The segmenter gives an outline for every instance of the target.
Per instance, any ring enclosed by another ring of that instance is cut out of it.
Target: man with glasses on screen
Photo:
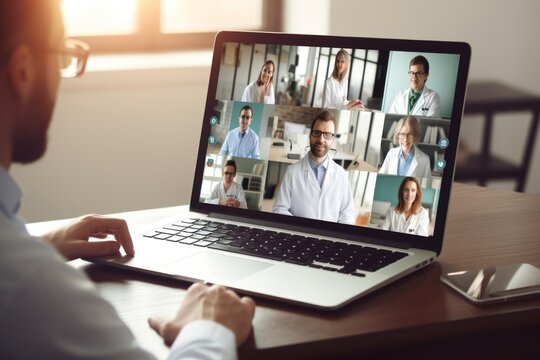
[[[253,109],[247,105],[241,108],[238,120],[240,126],[228,132],[219,153],[221,155],[228,155],[236,157],[250,158],[259,159],[259,136],[250,127],[253,117]]]
[[[438,93],[428,88],[425,85],[429,76],[429,61],[423,56],[419,55],[410,60],[408,76],[409,74],[410,88],[399,92],[395,97],[390,109],[388,113],[424,116],[440,117],[440,97]]]
[[[310,136],[310,152],[300,160],[287,168],[275,200],[273,204],[273,212],[286,215],[290,215],[342,223],[353,224],[355,220],[355,211],[352,193],[348,179],[348,174],[343,168],[334,162],[328,154],[335,138],[335,117],[331,112],[324,110],[312,121]]]
[[[84,43],[65,39],[58,0],[3,0],[0,4],[0,269],[0,359],[148,359],[155,358],[139,346],[112,306],[99,296],[94,286],[84,274],[65,264],[65,260],[118,253],[121,246],[127,255],[134,256],[133,244],[125,221],[93,215],[80,218],[38,239],[29,235],[23,222],[17,215],[22,193],[8,171],[12,163],[30,163],[39,159],[46,150],[48,129],[54,108],[60,76],[80,76],[85,70],[88,48]],[[236,345],[244,342],[250,332],[254,309],[254,302],[248,298],[241,298],[231,291],[218,286],[208,287],[197,283],[188,290],[178,313],[174,319],[150,318],[148,323],[172,348],[169,358],[236,358]],[[115,240],[106,240],[106,236],[112,236]],[[89,241],[99,237],[102,241]]]

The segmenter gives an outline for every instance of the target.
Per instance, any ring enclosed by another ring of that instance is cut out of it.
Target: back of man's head
[[[52,25],[54,6],[59,6],[59,0],[0,0],[0,60],[3,65],[12,50],[21,43],[25,43],[35,46],[46,46]]]

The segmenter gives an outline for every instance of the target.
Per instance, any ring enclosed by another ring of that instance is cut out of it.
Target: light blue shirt
[[[18,185],[4,168],[0,165],[0,267],[2,275],[0,279],[0,317],[2,324],[0,343],[0,358],[19,359],[43,358],[48,359],[147,359],[158,360],[155,356],[139,346],[130,331],[122,321],[113,306],[100,297],[93,285],[84,274],[65,264],[65,260],[51,247],[43,241],[30,237],[23,222],[17,215],[21,201],[22,193]],[[174,342],[167,359],[193,359],[237,360],[235,336],[231,330],[215,322],[204,320],[196,320],[184,326]],[[88,314],[92,314],[92,319],[88,320]]]
[[[308,158],[310,166],[314,172],[316,178],[321,188],[325,177],[328,166],[329,156],[327,156],[325,160],[319,164],[318,164],[313,160],[309,156]]]
[[[249,126],[246,133],[242,134],[239,127],[228,132],[219,154],[222,155],[231,155],[237,157],[260,159],[259,148],[259,137]]]
[[[0,211],[5,217],[19,228],[23,232],[27,233],[26,227],[22,219],[21,220],[17,215],[20,208],[22,194],[21,190],[14,180],[4,168],[0,165]]]
[[[410,167],[415,154],[415,150],[414,145],[407,159],[405,159],[402,149],[399,150],[398,161],[398,171],[397,175],[402,176],[407,176]]]

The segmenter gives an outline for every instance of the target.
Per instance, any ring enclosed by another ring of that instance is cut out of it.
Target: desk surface
[[[301,308],[257,298],[257,309],[253,324],[253,334],[240,351],[241,358],[342,358],[346,355],[356,358],[360,355],[397,356],[412,352],[441,358],[441,346],[444,350],[443,357],[475,354],[485,356],[491,352],[499,356],[518,349],[520,354],[540,353],[537,342],[540,331],[540,299],[528,299],[511,303],[477,307],[467,302],[438,280],[442,272],[521,262],[527,262],[540,267],[540,196],[510,192],[456,184],[453,191],[445,240],[441,257],[435,263],[337,311],[328,313]],[[168,352],[158,336],[149,329],[146,323],[147,317],[154,314],[174,314],[189,284],[137,273],[90,264],[79,260],[72,264],[85,270],[96,283],[101,294],[115,306],[142,345],[163,358]],[[145,212],[125,213],[128,219],[136,220],[145,215],[160,216],[160,211],[152,210]],[[40,227],[37,223],[30,231],[39,232]],[[175,208],[160,210],[170,214]]]

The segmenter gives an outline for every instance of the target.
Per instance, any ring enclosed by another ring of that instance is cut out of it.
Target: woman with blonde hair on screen
[[[263,65],[260,72],[258,79],[250,83],[245,89],[243,93],[241,101],[246,102],[252,102],[268,104],[275,104],[275,99],[273,83],[273,74],[275,70],[275,63],[271,60],[267,60]]]
[[[389,209],[384,223],[382,227],[385,230],[400,232],[408,234],[417,235],[428,236],[429,214],[427,210],[422,207],[422,193],[419,181],[413,177],[405,177],[401,183],[398,192],[398,204],[393,208]]]
[[[364,105],[362,101],[357,99],[349,101],[347,98],[348,94],[348,86],[347,75],[350,61],[349,58],[349,54],[343,48],[337,52],[335,59],[334,69],[330,77],[326,81],[323,93],[322,105],[324,108],[341,109],[363,109]]]
[[[393,144],[398,146],[389,150],[378,173],[403,176],[431,177],[431,162],[429,156],[417,147],[420,137],[420,126],[418,120],[412,116],[407,116],[400,119],[396,125],[393,136]]]

